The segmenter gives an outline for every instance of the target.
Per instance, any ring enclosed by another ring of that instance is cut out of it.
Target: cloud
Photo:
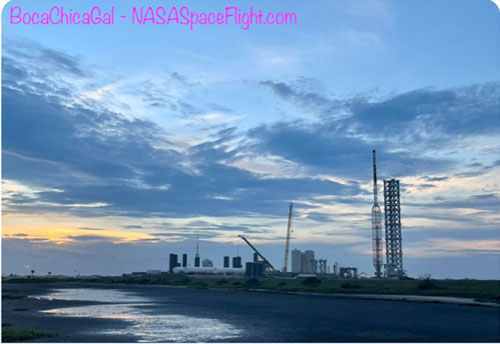
[[[302,109],[313,112],[319,116],[326,117],[333,117],[335,118],[343,116],[342,110],[345,105],[342,101],[328,98],[316,90],[306,90],[298,88],[283,82],[274,82],[270,80],[260,81],[260,85],[267,87],[272,91],[274,95],[283,100],[291,103]],[[304,83],[298,83],[302,85]]]
[[[28,45],[5,51],[3,62],[3,175],[4,215],[14,224],[4,247],[11,260],[32,249],[50,264],[56,264],[49,255],[52,249],[59,258],[63,248],[75,254],[64,266],[78,265],[77,258],[98,264],[91,254],[107,249],[105,257],[119,257],[125,264],[132,259],[122,250],[130,250],[139,256],[151,248],[157,259],[166,259],[166,252],[185,247],[199,235],[204,241],[223,246],[240,233],[251,233],[252,239],[264,246],[283,241],[288,201],[295,201],[295,243],[315,245],[331,241],[343,246],[369,241],[369,212],[371,204],[371,150],[377,148],[379,179],[401,178],[408,255],[433,255],[443,242],[435,238],[439,230],[449,229],[459,241],[444,247],[444,255],[453,256],[464,246],[458,230],[478,236],[466,252],[492,252],[488,231],[497,226],[499,197],[495,179],[498,168],[498,125],[498,84],[494,83],[439,90],[429,88],[381,96],[370,92],[340,98],[332,95],[314,79],[301,78],[293,82],[265,79],[259,83],[240,82],[259,92],[266,89],[273,101],[289,105],[286,110],[299,115],[274,118],[266,113],[247,128],[234,119],[241,115],[226,104],[191,102],[193,82],[175,71],[145,83],[144,77],[130,78],[122,83],[103,86],[80,58],[38,46]],[[57,237],[58,247],[42,235],[30,237],[21,217],[33,219],[39,216],[54,222],[57,217],[72,216],[74,226]],[[172,128],[174,119],[193,130],[178,133]],[[134,112],[147,112],[156,108],[155,116],[135,116]],[[127,266],[113,263],[106,272]],[[152,265],[144,260],[133,269]],[[161,125],[155,118],[160,112],[164,121]],[[121,228],[123,232],[112,232],[106,228]],[[81,92],[83,82],[90,92]],[[424,243],[430,244],[432,250],[424,250]],[[38,261],[29,255],[29,265]]]
[[[107,236],[93,235],[69,235],[71,236],[67,236],[67,239],[79,241],[111,241],[117,238],[105,237]]]
[[[500,105],[500,84],[495,83],[482,84],[444,90],[420,89],[396,95],[380,101],[369,101],[360,99],[350,105],[353,116],[346,121],[346,125],[362,133],[369,134],[379,137],[392,137],[399,141],[412,141],[417,144],[425,143],[429,145],[438,142],[450,144],[460,137],[475,135],[495,135],[498,131],[490,124],[499,123],[500,117],[499,109]]]
[[[362,139],[350,136],[330,130],[328,126],[318,124],[280,122],[272,125],[266,125],[250,130],[248,135],[255,140],[254,149],[281,157],[287,160],[311,167],[318,173],[329,173],[336,176],[368,179],[371,175],[371,152],[372,148],[378,148],[380,166],[385,166],[379,170],[383,178],[403,176],[442,171],[453,165],[453,161],[413,155],[409,155],[403,152],[391,152],[386,145],[382,145],[382,150],[379,143],[369,143]]]
[[[453,257],[468,256],[474,254],[487,254],[492,253],[497,255],[500,251],[500,240],[496,239],[482,240],[459,240],[452,238],[435,238],[419,242],[407,244],[404,248],[404,255],[409,257],[416,258],[447,257]]]
[[[35,92],[4,86],[3,98],[4,177],[30,185],[40,183],[46,188],[28,200],[14,194],[9,201],[9,208],[15,211],[52,211],[77,213],[83,216],[99,216],[117,214],[135,216],[156,216],[161,213],[167,216],[220,215],[238,214],[259,212],[271,214],[277,211],[276,202],[315,194],[357,192],[356,187],[343,185],[333,182],[308,178],[261,180],[258,175],[227,165],[243,147],[229,150],[225,142],[233,136],[233,128],[220,129],[214,139],[205,141],[188,149],[185,154],[163,147],[169,144],[168,135],[154,123],[146,120],[127,118],[100,106],[92,107],[78,103],[69,104],[51,96],[51,89],[39,89]],[[22,81],[34,86],[32,79]],[[69,86],[66,94],[74,94]],[[92,204],[100,207],[90,208]]]
[[[30,40],[18,38],[14,39],[7,37],[5,40],[4,52],[10,57],[29,63],[31,68],[35,68],[36,72],[42,71],[43,67],[33,62],[39,60],[43,61],[43,65],[50,67],[53,72],[73,75],[77,77],[85,77],[90,75],[87,69],[83,67],[81,59],[73,55],[68,54],[61,51],[45,47],[36,42]]]

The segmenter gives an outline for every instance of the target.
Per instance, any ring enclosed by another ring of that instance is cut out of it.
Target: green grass
[[[53,337],[58,335],[54,333],[34,330],[14,329],[2,329],[2,342],[22,342],[30,340],[37,339],[44,337]]]
[[[372,279],[361,279],[357,280],[335,279],[330,280],[324,279],[289,279],[267,278],[252,279],[223,277],[217,278],[203,277],[197,278],[180,275],[160,275],[162,276],[112,277],[49,279],[16,279],[4,280],[3,283],[46,283],[67,285],[72,284],[100,283],[105,284],[131,284],[156,285],[185,286],[202,289],[214,288],[221,289],[255,289],[279,292],[301,292],[359,294],[380,294],[438,296],[447,296],[471,298],[481,301],[500,302],[500,280],[453,280],[449,279],[443,280],[433,280],[425,281],[413,279],[398,280]]]

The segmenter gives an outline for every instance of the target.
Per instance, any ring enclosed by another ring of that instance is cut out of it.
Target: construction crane
[[[269,261],[252,245],[243,235],[239,235],[238,237],[239,237],[247,243],[250,247],[263,261],[266,266],[274,273],[278,272],[277,271]]]
[[[376,152],[374,149],[372,152],[373,174],[373,187],[374,203],[372,207],[371,217],[372,225],[372,243],[373,259],[373,263],[375,270],[375,277],[382,277],[383,254],[382,249],[382,232],[381,215],[381,211],[378,202],[377,176],[376,167]]]
[[[293,201],[289,206],[289,210],[288,221],[287,230],[286,245],[285,249],[284,266],[282,270],[285,274],[287,272],[288,264],[289,248],[291,231],[292,217],[293,205]]]

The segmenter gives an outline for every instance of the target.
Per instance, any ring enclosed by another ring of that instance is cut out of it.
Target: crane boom
[[[239,235],[239,237],[247,243],[252,249],[264,262],[272,271],[273,272],[277,272],[276,270],[270,262],[254,247],[243,235]]]
[[[284,266],[282,271],[286,273],[287,272],[288,264],[289,248],[291,231],[292,217],[293,206],[293,202],[291,202],[289,208],[288,222],[287,229],[286,245],[285,249]]]

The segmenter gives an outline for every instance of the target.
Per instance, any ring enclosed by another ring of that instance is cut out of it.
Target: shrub
[[[287,285],[287,282],[286,281],[282,281],[278,283],[278,286],[282,287]]]
[[[417,287],[420,290],[426,290],[439,289],[439,288],[434,280],[431,279],[431,275],[429,274],[426,274],[419,276],[420,281]]]
[[[216,283],[220,285],[224,284],[228,284],[230,282],[226,279],[221,279],[216,282]]]
[[[193,286],[196,288],[204,288],[208,287],[208,284],[204,282],[200,281],[197,281],[193,283]]]
[[[235,281],[231,284],[234,286],[238,286],[242,285],[242,282],[240,281]]]
[[[361,287],[361,285],[356,283],[346,282],[347,283],[342,283],[340,287],[344,289],[360,289]]]
[[[256,278],[250,278],[246,280],[245,284],[248,286],[256,286],[260,285],[260,283],[258,279]]]
[[[316,286],[320,284],[321,284],[321,280],[315,277],[306,277],[302,282],[303,285],[310,286]]]
[[[23,342],[29,340],[37,339],[45,337],[52,337],[57,336],[57,334],[48,332],[36,331],[32,330],[12,329],[2,329],[2,342]]]

